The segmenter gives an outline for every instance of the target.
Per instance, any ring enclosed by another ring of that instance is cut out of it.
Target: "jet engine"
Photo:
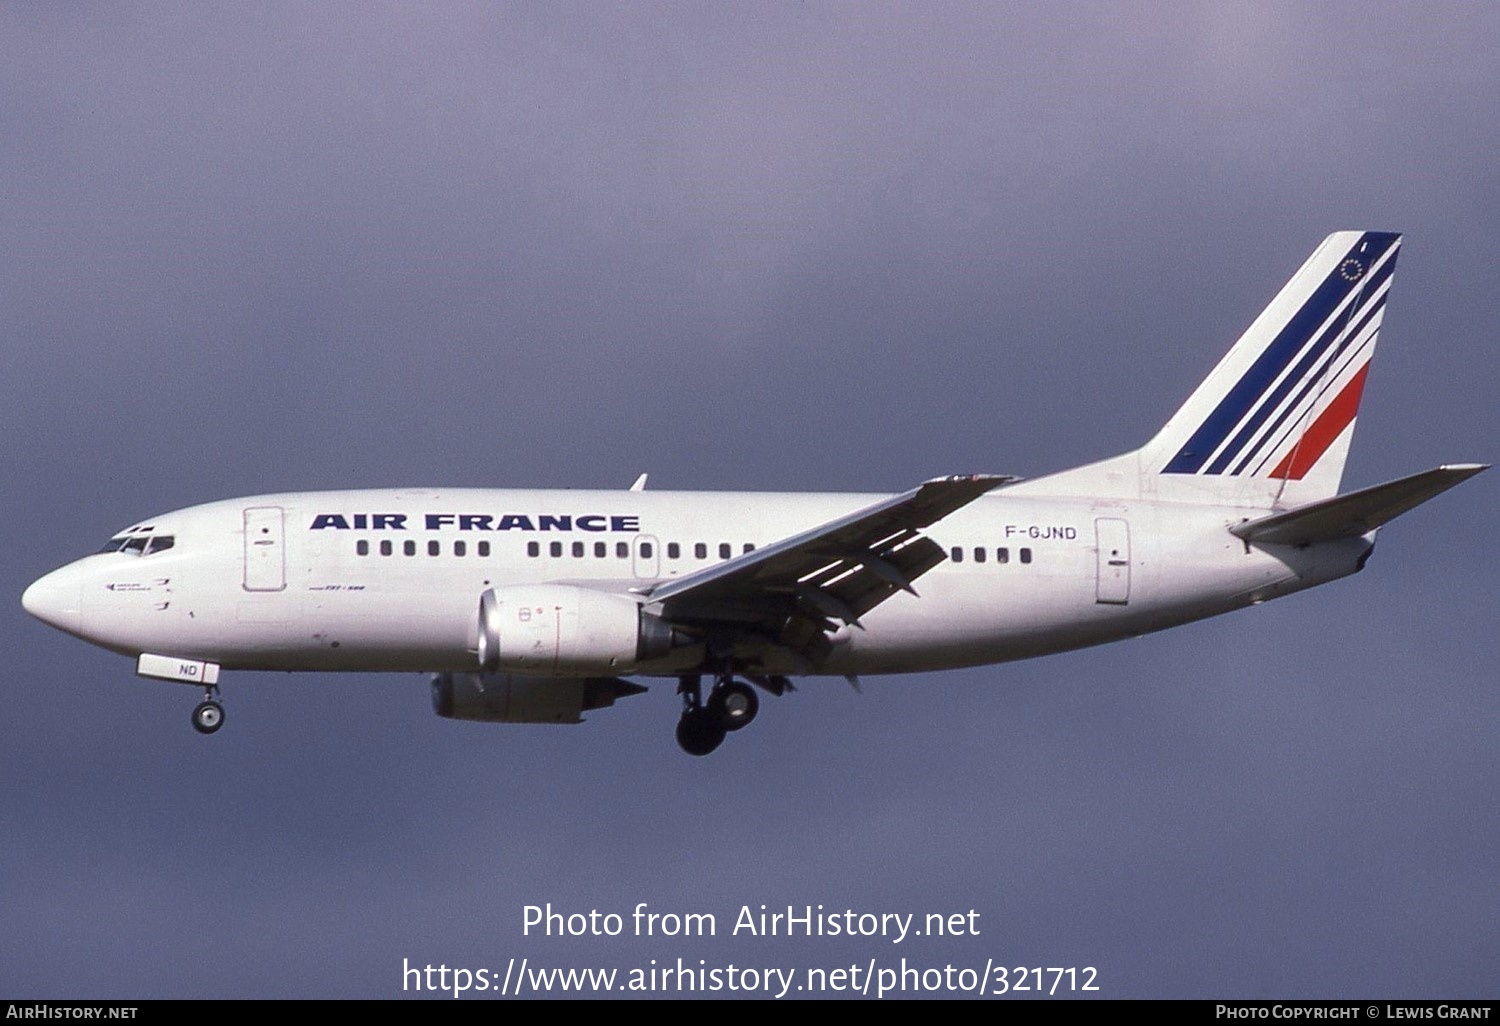
[[[639,663],[664,656],[675,646],[685,641],[670,626],[629,597],[575,586],[549,584],[495,588],[484,591],[479,605],[477,649],[480,668],[485,671],[520,671],[539,676],[566,677],[629,672]]]
[[[473,721],[523,723],[580,723],[582,711],[612,706],[618,698],[644,692],[646,687],[616,678],[559,678],[531,677],[501,673],[441,673],[432,678],[432,695],[434,710],[440,717]]]

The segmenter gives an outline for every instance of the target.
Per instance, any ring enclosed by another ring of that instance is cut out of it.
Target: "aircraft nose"
[[[22,595],[21,602],[26,612],[49,625],[69,633],[78,633],[81,625],[81,583],[79,577],[67,566],[40,578],[29,586]]]

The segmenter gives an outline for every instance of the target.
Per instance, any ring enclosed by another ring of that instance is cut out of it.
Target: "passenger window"
[[[707,559],[707,548],[706,543],[695,543],[694,550],[694,556],[698,559]]]
[[[579,559],[585,555],[585,546],[583,542],[579,541],[574,541],[571,546],[572,556]]]
[[[654,548],[652,544],[648,542],[643,542],[640,547],[641,551],[641,555],[643,559],[649,559],[653,558]]]
[[[727,559],[731,557],[732,553],[732,549],[730,543],[719,543],[719,557],[722,559]]]
[[[594,556],[597,558],[603,558],[607,556],[607,544],[601,541],[594,544]]]
[[[416,543],[410,539],[404,542],[403,548],[406,556],[414,556],[416,553]]]
[[[1032,549],[1023,547],[1019,551],[1020,562],[1024,564],[1030,564],[1032,561]]]
[[[477,542],[477,556],[482,557],[489,557],[491,550],[491,544],[488,540]]]
[[[552,557],[561,557],[563,551],[562,542],[552,541],[549,546],[549,552]]]
[[[441,547],[440,542],[436,540],[430,540],[428,544],[428,555],[433,557],[440,555]]]
[[[466,555],[466,543],[460,539],[459,541],[455,541],[453,547],[455,556],[462,557]]]
[[[357,542],[356,549],[357,555],[362,556],[367,556],[369,553],[369,544],[368,540],[361,540]]]
[[[743,553],[749,553],[754,551],[755,547],[753,543],[745,543],[743,547]]]
[[[529,541],[527,544],[527,555],[530,557],[538,557],[540,554],[540,544],[536,541]]]
[[[392,555],[393,548],[391,540],[382,540],[380,543],[380,554],[383,556],[388,556]]]
[[[986,562],[987,553],[985,548],[981,547],[977,547],[974,551],[973,555],[975,563],[982,563]]]
[[[996,550],[997,563],[1004,564],[1009,563],[1009,550],[1005,547],[1001,547]]]
[[[621,559],[628,558],[629,554],[629,547],[627,543],[622,541],[616,544],[616,556]]]
[[[950,551],[950,558],[955,563],[959,563],[963,561],[963,551],[961,547],[954,546]]]
[[[676,559],[680,558],[681,551],[679,543],[673,542],[666,545],[666,553],[669,559]]]

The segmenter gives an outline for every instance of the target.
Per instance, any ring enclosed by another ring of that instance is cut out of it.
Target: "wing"
[[[688,575],[658,584],[646,592],[650,604],[660,603],[661,615],[673,624],[705,636],[712,648],[732,648],[739,660],[766,646],[790,653],[805,670],[816,669],[831,648],[828,635],[843,623],[861,627],[860,617],[901,590],[916,594],[913,582],[946,558],[940,546],[918,532],[996,487],[1019,479],[995,474],[932,479],[917,488],[783,540]]]

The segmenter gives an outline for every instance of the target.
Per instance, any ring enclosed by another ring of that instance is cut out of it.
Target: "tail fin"
[[[1162,475],[1168,491],[1174,478],[1196,493],[1210,492],[1230,501],[1295,505],[1337,495],[1368,367],[1376,344],[1400,244],[1399,233],[1341,232],[1328,236],[1167,424],[1140,452],[1142,473]]]
[[[1324,240],[1163,428],[1143,448],[1094,464],[1012,485],[1010,493],[1147,496],[1260,507],[1290,507],[1337,495],[1368,367],[1376,343],[1401,241],[1398,233],[1345,231],[1332,234]]]

